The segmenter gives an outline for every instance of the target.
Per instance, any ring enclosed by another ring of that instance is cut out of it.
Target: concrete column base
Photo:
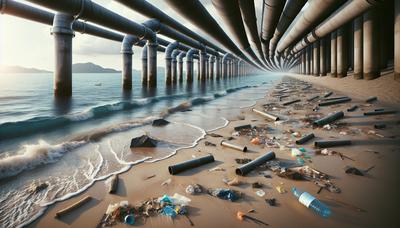
[[[365,80],[372,80],[378,78],[380,76],[380,72],[378,71],[376,72],[363,73],[365,74],[363,75]]]
[[[360,80],[358,79],[363,79],[363,75],[360,71],[360,73],[354,73],[353,75],[354,79]]]

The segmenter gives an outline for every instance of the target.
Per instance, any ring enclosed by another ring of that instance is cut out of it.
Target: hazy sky
[[[50,26],[41,24],[12,16],[4,14],[0,16],[0,65],[17,65],[49,70],[53,70],[54,63],[53,38],[50,32]],[[120,70],[122,60],[120,56],[120,43],[76,32],[73,41],[73,62],[93,62],[104,67],[110,67]],[[138,23],[145,22],[147,18],[126,7],[115,1],[109,0],[91,0],[113,11]],[[180,16],[162,0],[147,0],[151,3],[161,9],[166,13],[189,28],[197,32],[204,37],[212,40],[201,31]],[[230,35],[229,31],[225,27],[210,0],[200,0],[225,30]],[[140,63],[141,47],[134,47],[133,67],[136,69],[141,69]],[[257,10],[258,22],[261,20],[261,10],[262,0],[255,0]],[[164,53],[158,53],[158,65],[163,66],[164,60]],[[20,0],[18,1],[28,4],[24,1]]]

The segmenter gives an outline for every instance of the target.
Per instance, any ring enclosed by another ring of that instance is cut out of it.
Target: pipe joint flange
[[[57,13],[54,17],[53,22],[53,26],[51,29],[51,34],[61,34],[74,36],[74,32],[72,28],[72,24],[74,23],[74,18],[72,15],[61,13]]]

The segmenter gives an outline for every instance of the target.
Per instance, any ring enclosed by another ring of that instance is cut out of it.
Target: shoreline
[[[220,180],[224,177],[234,178],[234,168],[238,165],[234,162],[234,158],[254,158],[267,151],[275,151],[278,158],[283,159],[293,160],[287,150],[282,151],[278,148],[263,148],[258,145],[251,145],[247,136],[236,137],[235,143],[248,146],[251,153],[244,153],[221,147],[218,142],[219,138],[214,138],[207,134],[196,146],[179,150],[176,154],[166,159],[152,163],[143,162],[130,168],[125,172],[119,175],[120,179],[117,195],[108,195],[106,181],[97,181],[81,194],[50,206],[42,216],[28,226],[49,227],[92,227],[97,225],[107,208],[108,204],[126,200],[133,204],[152,197],[158,197],[165,194],[172,195],[176,192],[192,199],[190,204],[189,215],[195,225],[200,227],[211,226],[228,226],[239,227],[244,225],[254,227],[259,225],[245,221],[241,222],[234,218],[237,210],[247,211],[254,208],[256,212],[252,216],[265,221],[271,225],[287,227],[294,224],[284,218],[288,216],[301,225],[329,226],[348,225],[349,219],[363,219],[363,225],[373,225],[376,221],[371,223],[366,215],[350,213],[350,217],[346,214],[347,210],[339,207],[333,217],[326,219],[319,218],[296,201],[290,192],[280,195],[274,188],[282,184],[288,192],[293,184],[315,195],[315,185],[310,182],[300,182],[280,178],[273,174],[272,180],[252,174],[245,177],[238,177],[238,179],[248,183],[242,186],[230,188],[244,192],[245,196],[242,200],[233,203],[212,197],[206,194],[192,196],[185,193],[185,189],[188,184],[200,184],[206,187],[228,187]],[[232,135],[232,127],[244,124],[266,125],[279,129],[273,122],[268,122],[256,114],[249,111],[250,107],[240,109],[245,119],[229,121],[226,126],[206,133],[213,132],[227,137]],[[211,152],[216,157],[216,162],[187,171],[181,174],[172,176],[168,174],[167,166],[192,158],[193,155],[197,157],[202,156]],[[148,219],[145,224],[139,223],[144,227],[156,226],[171,227],[185,227],[189,226],[185,218],[178,218],[173,220],[160,215]],[[341,184],[356,187],[345,178],[334,172],[339,161],[335,160],[331,165],[328,160],[333,159],[332,156],[321,158],[316,156],[314,164],[335,177]],[[342,187],[342,193],[333,195],[324,190],[318,197],[325,196],[344,198],[369,209],[372,205],[360,202],[360,198],[355,191]],[[95,199],[60,219],[54,219],[55,212],[89,195]],[[257,181],[262,182],[265,186],[266,197],[261,198],[257,196],[249,183]],[[273,208],[267,205],[263,200],[272,197],[277,198],[279,206]],[[255,105],[259,109],[264,102],[277,102],[268,95],[257,101]],[[225,172],[216,171],[211,173],[207,170],[217,166],[225,168]],[[209,141],[219,146],[209,147],[204,145],[204,141]],[[164,186],[159,185],[170,177],[171,184]],[[348,154],[355,148],[345,148],[341,153]],[[338,132],[322,132],[321,134],[331,135]],[[292,127],[283,126],[281,132]],[[155,177],[145,180],[149,175],[156,175]],[[399,130],[391,129],[397,136]],[[328,107],[324,112],[336,109]],[[359,148],[365,147],[365,145],[354,145]],[[383,145],[384,151],[391,149]],[[345,216],[346,219],[338,218],[338,215]],[[377,192],[381,191],[380,187],[375,187]],[[116,227],[127,226],[119,223]],[[303,114],[300,109],[297,117]],[[269,90],[274,91],[276,85]],[[363,99],[353,99],[357,102]],[[369,136],[361,135],[364,139]],[[307,144],[304,148],[311,148]],[[307,127],[300,131],[305,132]],[[390,166],[390,169],[399,170]],[[350,105],[346,103],[342,107]]]

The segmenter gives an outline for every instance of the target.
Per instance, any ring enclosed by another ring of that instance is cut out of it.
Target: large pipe
[[[342,27],[347,23],[381,2],[383,2],[379,0],[351,0],[353,1],[348,1],[341,7],[337,10],[328,18],[304,38],[303,42],[299,42],[294,48],[294,52],[297,52],[309,44],[314,42],[319,39],[327,35],[331,32]]]
[[[320,42],[319,51],[319,66],[320,76],[326,76],[326,61],[325,57],[326,55],[325,42],[325,38],[323,38],[318,42]]]
[[[396,80],[400,80],[400,1],[394,1],[395,6],[394,15],[394,79]]]
[[[186,78],[188,83],[192,83],[193,81],[193,76],[194,72],[193,67],[193,56],[194,54],[198,54],[198,51],[199,50],[191,48],[187,53],[186,58]]]
[[[235,172],[238,175],[243,176],[255,169],[259,167],[260,165],[264,164],[269,161],[276,158],[275,153],[271,151],[266,153],[265,154],[258,157],[256,159],[241,166],[236,169]]]
[[[225,80],[228,76],[228,64],[227,62],[229,58],[230,54],[228,53],[227,53],[223,56],[222,61],[222,76]]]
[[[187,54],[188,53],[182,52],[181,52],[178,56],[178,82],[181,83],[183,82],[183,57],[184,59]]]
[[[270,48],[269,46],[270,40],[274,34],[275,30],[281,14],[286,1],[287,0],[264,0],[263,9],[261,35],[262,46],[264,54],[265,57],[270,58],[269,53]]]
[[[314,76],[319,76],[320,72],[319,65],[320,67],[320,59],[319,42],[315,42],[313,45],[313,72]]]
[[[121,49],[121,53],[123,57],[122,78],[123,89],[126,90],[131,90],[132,88],[132,57],[133,53],[132,46],[140,40],[135,36],[130,35],[126,35],[123,40],[122,42]]]
[[[337,77],[341,78],[347,76],[348,64],[348,30],[347,26],[342,26],[344,27],[339,28],[337,32],[337,60]]]
[[[337,32],[335,31],[331,33],[331,62],[330,67],[331,71],[330,73],[331,77],[337,77]]]
[[[147,70],[148,66],[147,61],[148,63],[147,50],[147,45],[145,45],[142,50],[142,56],[141,54],[142,64],[142,69],[141,74],[142,86],[147,87],[148,80],[147,78],[148,74]]]
[[[166,62],[165,69],[165,81],[167,85],[173,84],[172,83],[172,54],[175,49],[178,48],[179,44],[180,43],[176,41],[169,44],[166,49],[165,56],[165,64]]]
[[[380,76],[380,58],[379,25],[379,20],[378,9],[374,8],[366,12],[363,17],[363,78],[367,80],[375,79]]]
[[[220,54],[216,55],[216,79],[219,80],[221,78],[222,74],[222,68],[221,57],[218,55]]]
[[[293,27],[289,30],[287,34],[281,41],[278,45],[277,50],[278,52],[282,52],[301,37],[306,33],[314,26],[327,16],[334,10],[344,2],[344,0],[314,0],[309,2],[308,6],[294,23]]]
[[[55,60],[54,83],[54,92],[55,96],[72,96],[72,38],[74,37],[74,33],[72,29],[72,25],[74,20],[73,16],[63,13],[57,13],[54,18],[53,27],[51,32],[54,36],[55,46]]]
[[[178,75],[177,57],[181,52],[182,51],[180,51],[176,49],[175,49],[172,54],[172,62],[171,66],[172,70],[172,83],[175,84],[177,83]]]
[[[200,1],[196,0],[187,1],[177,0],[165,0],[169,5],[178,12],[185,18],[201,29],[205,32],[223,45],[227,48],[234,54],[238,56],[250,64],[257,67],[259,67],[247,58],[244,54],[235,44],[224,31],[219,25],[218,23],[210,14]]]
[[[211,56],[210,63],[210,73],[209,77],[212,81],[213,80],[215,76],[214,73],[214,65],[216,57],[215,56]]]
[[[241,14],[238,1],[224,0],[212,0],[212,2],[217,11],[220,15],[227,26],[235,38],[235,39],[239,44],[240,48],[251,57],[253,61],[255,61],[258,65],[263,66],[261,62],[253,51],[248,41]]]
[[[353,75],[355,79],[362,79],[363,77],[363,17],[361,16],[357,17],[354,21],[354,71],[354,75]]]

